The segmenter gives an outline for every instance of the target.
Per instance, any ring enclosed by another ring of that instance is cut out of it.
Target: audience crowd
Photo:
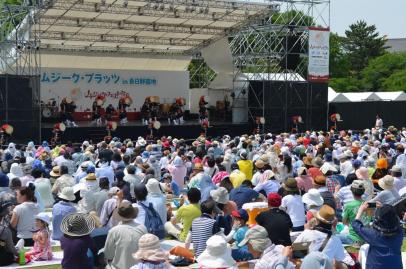
[[[63,253],[62,268],[165,269],[197,263],[199,268],[244,268],[267,269],[300,268],[308,269],[327,268],[402,268],[401,248],[404,237],[406,182],[406,131],[391,127],[361,131],[316,132],[231,136],[213,138],[201,136],[194,141],[186,141],[168,136],[155,141],[147,141],[140,137],[135,141],[113,138],[96,144],[86,140],[80,145],[67,144],[51,147],[45,140],[39,147],[30,142],[26,145],[9,144],[0,154],[0,267],[20,262],[50,261],[55,258],[51,246],[59,245]],[[169,252],[161,247],[166,242],[177,242]]]

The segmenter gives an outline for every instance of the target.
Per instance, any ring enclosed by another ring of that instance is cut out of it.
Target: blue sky
[[[378,32],[382,35],[386,35],[390,38],[406,38],[406,0],[388,0],[384,1],[372,0],[331,0],[330,9],[331,9],[330,26],[332,32],[337,32],[342,35],[348,27],[351,24],[358,20],[364,20],[369,24],[376,24]]]

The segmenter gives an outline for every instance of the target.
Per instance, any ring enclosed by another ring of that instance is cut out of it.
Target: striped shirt
[[[341,188],[340,189],[335,195],[336,197],[342,205],[346,205],[345,204],[354,200],[353,194],[351,190],[351,186],[349,185]]]
[[[214,235],[221,231],[216,221],[212,219],[210,215],[206,214],[202,214],[202,216],[197,218],[193,220],[191,230],[191,234],[194,251],[196,259],[206,248],[206,243],[209,238]]]

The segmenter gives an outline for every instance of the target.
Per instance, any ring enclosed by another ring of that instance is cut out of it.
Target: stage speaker
[[[300,39],[301,35],[302,34],[298,33],[297,34],[285,37],[283,47],[286,48],[284,57],[283,57],[281,63],[280,61],[280,66],[284,69],[292,70],[296,70],[300,62],[301,44],[301,40]]]
[[[40,125],[39,92],[39,76],[23,76],[4,74],[6,75],[0,75],[0,124],[8,123],[14,127],[14,131],[11,140],[20,143],[26,143],[29,141],[40,142]]]

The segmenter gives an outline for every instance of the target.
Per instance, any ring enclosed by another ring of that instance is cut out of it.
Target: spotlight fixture
[[[128,0],[124,0],[123,3],[123,7],[126,7],[124,8],[128,7]]]
[[[106,0],[101,0],[101,5],[104,6],[106,5]]]

